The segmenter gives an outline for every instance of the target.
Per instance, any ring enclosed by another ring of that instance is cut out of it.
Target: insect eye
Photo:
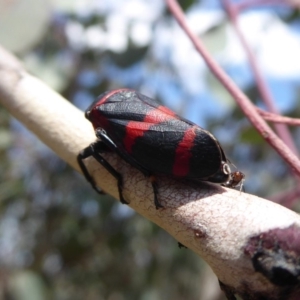
[[[227,175],[231,173],[231,170],[228,164],[226,163],[224,163],[223,166],[223,170],[224,174],[228,174]]]

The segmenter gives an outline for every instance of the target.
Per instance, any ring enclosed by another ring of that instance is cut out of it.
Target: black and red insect
[[[139,170],[145,175],[151,178],[154,194],[155,208],[163,207],[158,200],[158,186],[153,175],[162,174],[194,181],[207,181],[221,184],[228,187],[236,187],[242,185],[244,178],[244,174],[240,172],[231,172],[229,162],[216,138],[209,132],[195,124],[179,116],[166,107],[162,106],[155,101],[131,89],[120,89],[103,93],[86,111],[85,116],[93,124],[97,140],[78,154],[78,162],[86,178],[96,190],[98,190],[83,161],[86,158],[92,156],[101,164],[117,179],[120,201],[127,204],[122,194],[122,175],[109,164],[100,153],[114,151],[124,160]]]

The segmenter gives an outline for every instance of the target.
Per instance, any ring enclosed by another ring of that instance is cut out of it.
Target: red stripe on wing
[[[128,153],[132,153],[132,148],[135,143],[136,139],[143,136],[145,132],[149,130],[149,129],[152,125],[161,123],[174,118],[175,114],[175,113],[163,106],[160,106],[157,108],[149,111],[145,116],[143,121],[142,122],[136,121],[129,121],[126,126],[126,133],[125,137],[123,141],[125,148],[128,152]]]
[[[195,138],[196,138],[196,126],[194,126],[186,130],[183,138],[176,148],[174,165],[173,166],[173,172],[174,176],[182,177],[187,176],[190,170],[190,160],[192,156],[191,149],[193,147]]]
[[[150,110],[149,111],[145,116],[143,122],[147,123],[156,124],[169,120],[174,118],[175,114],[174,112],[163,106],[158,106],[156,109]]]
[[[134,145],[137,138],[143,136],[146,131],[149,130],[150,126],[154,124],[141,122],[135,121],[129,121],[126,126],[126,133],[123,141],[125,149],[126,149],[129,154],[130,152],[131,154],[133,145]]]
[[[164,106],[161,106],[161,105],[157,107],[158,110],[163,112],[164,113],[173,117],[177,116],[176,115],[175,112],[174,112],[168,108]]]

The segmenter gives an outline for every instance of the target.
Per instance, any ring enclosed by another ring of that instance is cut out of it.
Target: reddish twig
[[[211,71],[224,86],[233,97],[249,120],[268,143],[275,149],[297,174],[300,177],[300,162],[296,156],[291,151],[277,136],[262,118],[257,111],[255,106],[251,103],[250,99],[246,96],[232,80],[223,70],[211,56],[200,40],[190,29],[187,24],[183,11],[175,0],[166,0],[167,5],[175,18],[191,40],[197,50],[203,58]]]
[[[270,121],[276,123],[281,123],[286,124],[292,126],[300,126],[300,119],[296,118],[293,118],[280,115],[264,111],[264,110],[257,108],[257,110],[259,113],[265,120]]]
[[[239,3],[236,3],[236,9],[240,12],[259,6],[279,5],[284,6],[289,6],[290,4],[283,0],[246,0]]]
[[[246,54],[255,79],[256,84],[263,101],[270,112],[277,114],[280,114],[275,104],[273,99],[272,94],[267,84],[257,63],[257,61],[253,52],[245,38],[245,37],[241,30],[237,19],[238,15],[238,11],[235,6],[231,2],[231,0],[222,0],[224,8],[231,23],[237,35]],[[298,151],[295,145],[291,135],[286,125],[282,124],[275,124],[274,127],[278,135],[295,154],[298,155]],[[265,2],[264,0],[260,2]]]

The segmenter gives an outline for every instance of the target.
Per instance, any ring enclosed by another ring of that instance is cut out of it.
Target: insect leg
[[[93,156],[93,146],[92,148],[91,145],[81,151],[78,155],[77,157],[77,161],[80,167],[82,172],[86,179],[98,193],[103,193],[96,185],[96,184],[94,180],[89,173],[83,161],[85,159],[91,156]]]
[[[154,201],[156,209],[163,208],[164,208],[164,206],[160,204],[160,203],[157,196],[158,194],[158,187],[156,179],[156,177],[152,175],[150,175],[149,178],[152,185],[154,196]]]
[[[98,192],[99,192],[99,190],[96,185],[94,180],[90,175],[86,167],[83,162],[83,159],[92,156],[113,176],[116,178],[117,182],[118,190],[121,203],[125,204],[129,204],[128,203],[124,198],[122,193],[123,181],[122,175],[114,169],[111,165],[107,160],[103,158],[100,153],[106,152],[111,150],[101,141],[92,144],[79,153],[77,160],[87,181],[91,183],[92,187]]]
[[[178,241],[178,246],[180,249],[183,248],[187,249],[187,247],[181,243],[179,242]]]
[[[117,146],[110,138],[107,134],[105,130],[104,130],[100,128],[96,130],[96,136],[101,139],[102,142],[108,147],[115,152],[123,159],[128,163],[136,168],[149,178],[152,185],[154,196],[154,201],[156,209],[163,208],[158,199],[158,188],[155,176],[154,176],[147,170],[141,166],[129,155],[125,152],[121,151],[120,150]]]

